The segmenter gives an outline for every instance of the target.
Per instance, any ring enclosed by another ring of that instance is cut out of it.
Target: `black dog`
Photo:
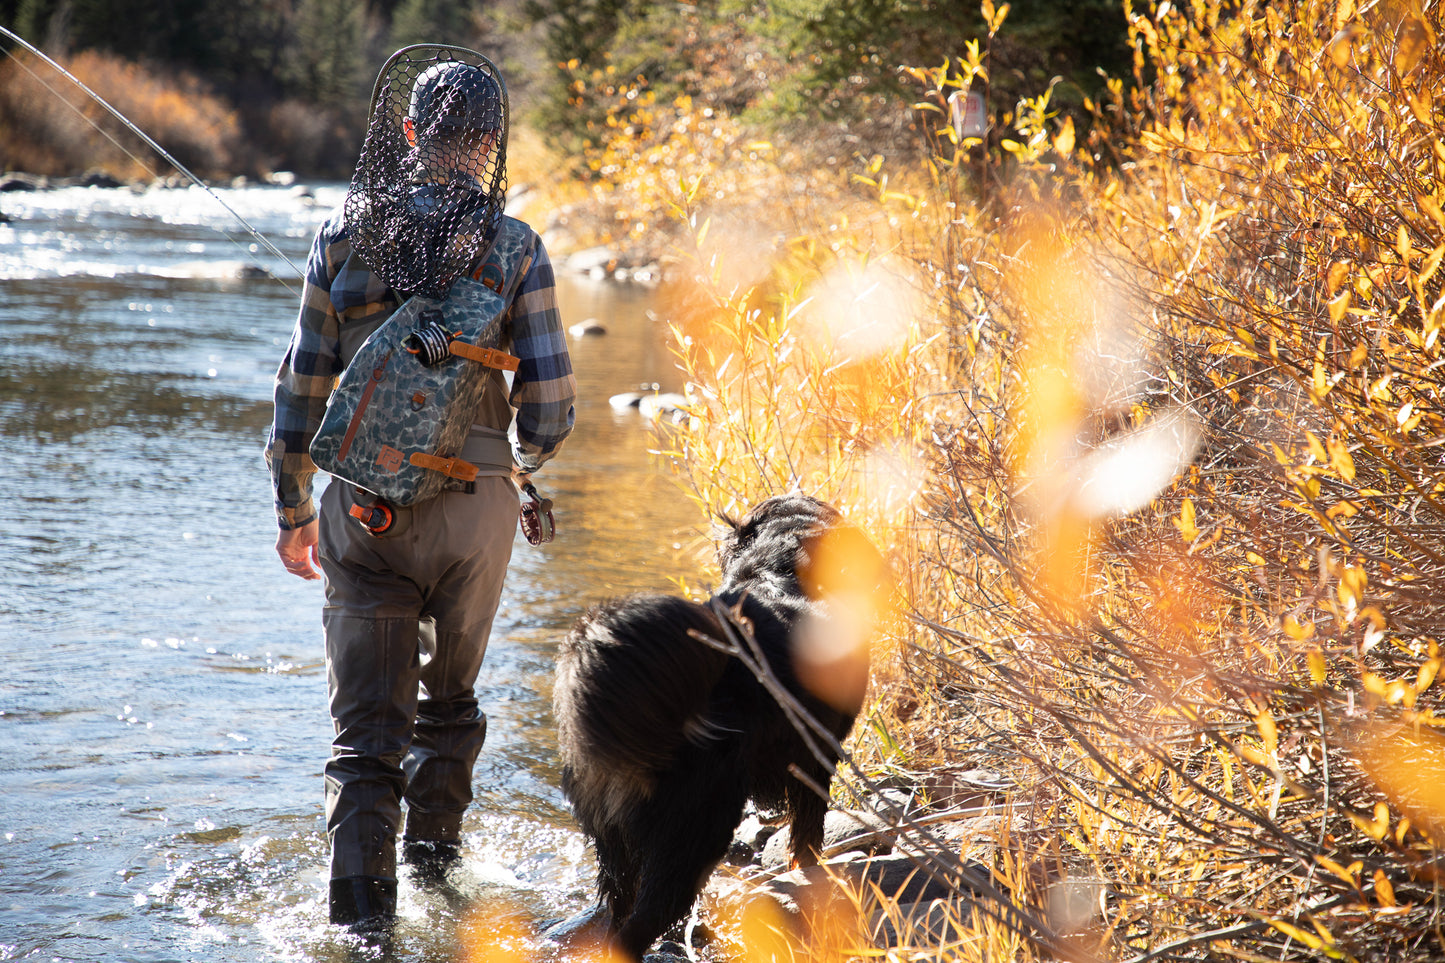
[[[790,818],[794,864],[816,864],[828,800],[788,771],[794,765],[817,786],[828,788],[838,759],[820,742],[826,762],[820,761],[754,672],[735,657],[698,640],[697,634],[720,642],[750,631],[775,678],[840,741],[851,728],[866,686],[866,660],[853,693],[829,705],[801,684],[795,658],[800,626],[826,624],[826,586],[816,575],[818,549],[826,538],[844,535],[852,582],[881,580],[882,558],[831,506],[804,495],[787,495],[766,500],[732,529],[719,551],[724,583],[709,606],[663,595],[636,596],[604,602],[581,618],[561,647],[554,699],[563,762],[562,787],[584,832],[594,841],[599,865],[599,891],[611,914],[610,928],[618,947],[638,960],[657,937],[687,913],[713,867],[723,857],[749,797],[765,809],[784,810]],[[715,612],[738,610],[726,628]]]

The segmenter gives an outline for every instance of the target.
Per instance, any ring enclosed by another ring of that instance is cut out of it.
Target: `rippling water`
[[[320,626],[320,586],[288,577],[275,559],[268,477],[261,458],[273,374],[294,322],[298,282],[291,267],[256,247],[216,201],[199,190],[68,190],[0,196],[0,290],[0,757],[0,960],[250,961],[351,959],[357,948],[324,922],[326,861],[320,773],[330,738]],[[557,502],[558,540],[538,550],[519,540],[479,691],[491,725],[475,780],[478,797],[465,825],[466,864],[452,891],[434,894],[403,885],[401,930],[394,960],[455,960],[455,924],[478,907],[512,906],[535,918],[571,914],[591,901],[591,861],[558,793],[550,691],[555,640],[585,605],[606,594],[668,587],[668,577],[704,543],[700,518],[646,451],[652,439],[635,412],[613,413],[607,396],[645,382],[675,383],[674,371],[644,290],[564,281],[559,294],[566,323],[597,316],[610,333],[572,344],[580,386],[577,432],[537,482]],[[316,224],[342,189],[321,184],[312,197],[281,187],[217,192],[300,265]],[[257,264],[285,279],[245,276]]]

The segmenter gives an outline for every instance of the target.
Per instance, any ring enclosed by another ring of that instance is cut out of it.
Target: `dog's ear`
[[[739,519],[735,519],[724,513],[718,513],[719,520],[729,528],[722,534],[729,548],[735,548],[745,545],[755,538],[761,525],[770,517],[770,509],[778,499],[769,498],[753,508]]]
[[[731,560],[737,552],[740,541],[739,532],[743,522],[738,520],[723,512],[719,512],[716,517],[720,524],[714,527],[713,539],[717,547],[719,563],[724,570],[728,568]]]

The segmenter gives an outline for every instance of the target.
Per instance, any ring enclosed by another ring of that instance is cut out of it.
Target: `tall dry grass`
[[[964,843],[926,826],[900,823],[918,862],[967,894],[936,938],[899,955],[977,959],[1417,959],[1443,956],[1438,896],[1445,754],[1438,713],[1445,484],[1439,452],[1445,237],[1445,70],[1439,0],[1195,3],[1130,10],[1137,76],[1097,104],[1088,131],[1052,115],[1047,93],[1017,105],[987,143],[962,141],[950,124],[949,97],[988,77],[978,48],[944,67],[918,70],[920,111],[935,133],[930,167],[891,173],[862,157],[853,195],[822,213],[733,220],[703,169],[671,196],[694,269],[673,313],[693,418],[664,439],[702,510],[731,510],[795,485],[837,502],[891,552],[899,578],[899,612],[875,653],[874,696],[842,783],[859,796],[879,781],[909,781],[945,798],[950,772],[992,768],[1013,786],[991,823]],[[788,175],[782,167],[741,187],[748,210]],[[619,164],[619,184],[659,173]],[[636,128],[615,142],[634,159]],[[970,871],[964,856],[986,860],[986,877]],[[994,29],[1006,10],[984,4]]]
[[[0,64],[0,168],[63,175],[102,171],[123,180],[147,179],[171,173],[167,163],[74,84],[30,53],[18,50]],[[143,66],[106,53],[86,50],[63,65],[81,81],[158,142],[179,161],[201,176],[219,176],[246,169],[248,161],[236,113],[211,93],[198,78],[184,73],[159,74]]]

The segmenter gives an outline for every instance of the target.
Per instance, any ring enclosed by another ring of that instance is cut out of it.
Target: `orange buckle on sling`
[[[519,359],[499,350],[491,348],[483,348],[456,338],[449,343],[450,352],[459,357],[479,363],[487,367],[509,371],[517,371],[519,364]]]
[[[449,477],[465,482],[474,481],[478,473],[478,467],[457,457],[445,457],[419,452],[415,452],[410,455],[409,461],[413,466],[437,471]]]

